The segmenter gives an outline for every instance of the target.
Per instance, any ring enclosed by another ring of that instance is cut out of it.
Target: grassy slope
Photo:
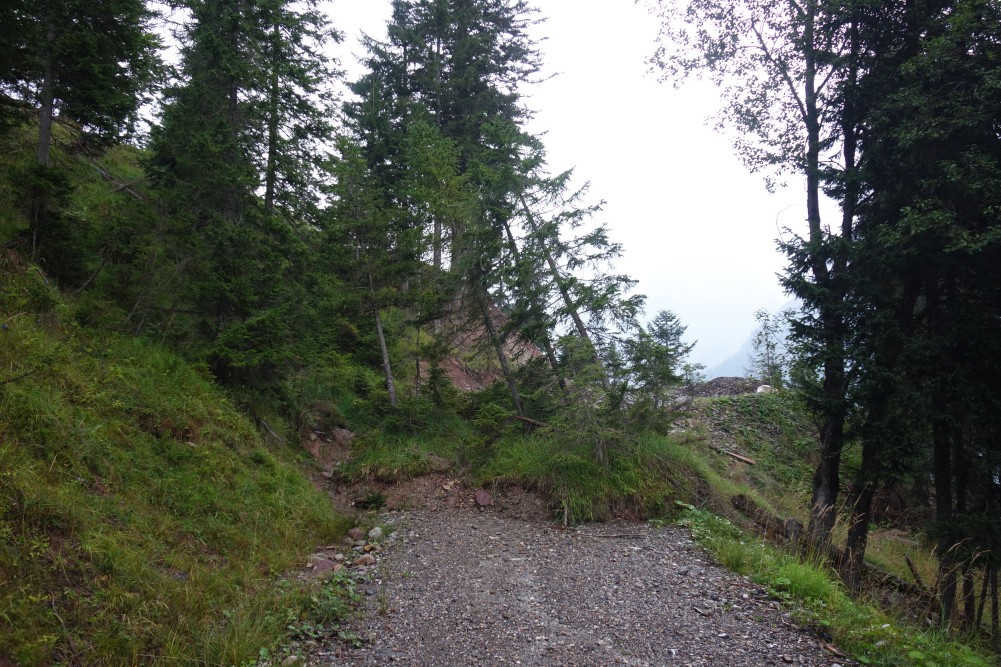
[[[212,384],[174,354],[144,340],[89,331],[70,320],[69,309],[40,272],[7,253],[0,257],[0,390],[0,664],[239,664],[277,640],[297,615],[305,595],[293,586],[276,586],[277,575],[296,567],[316,544],[333,539],[345,527],[303,477],[289,452],[267,448],[253,427]]]

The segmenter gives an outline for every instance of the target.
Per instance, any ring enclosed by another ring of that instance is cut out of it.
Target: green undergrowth
[[[720,564],[751,579],[768,590],[772,596],[786,604],[799,621],[862,665],[933,667],[976,667],[998,665],[998,659],[954,640],[939,630],[924,631],[869,604],[853,601],[840,584],[833,579],[829,570],[815,563],[806,562],[748,535],[728,520],[686,504],[679,504],[679,522],[689,528],[695,540],[713,554]]]
[[[750,394],[696,399],[692,409],[698,430],[713,447],[751,458],[755,465],[741,464],[724,454],[705,454],[720,474],[755,490],[764,505],[780,513],[791,514],[802,519],[809,502],[811,478],[816,466],[817,439],[816,426],[798,397],[792,391],[775,394]]]
[[[429,400],[409,398],[403,401],[397,410],[382,417],[380,426],[359,434],[352,444],[352,457],[340,471],[351,480],[368,479],[389,482],[411,478],[467,462],[476,455],[476,446],[479,440],[472,425],[454,413],[439,409]]]
[[[581,431],[559,427],[558,416],[547,428],[529,428],[494,400],[490,389],[482,394],[463,397],[450,409],[440,409],[428,398],[406,400],[381,426],[359,435],[352,444],[351,460],[340,469],[348,479],[388,482],[451,469],[484,486],[514,485],[538,492],[548,500],[554,519],[566,524],[606,520],[617,517],[646,518],[662,516],[676,499],[731,515],[730,497],[744,493],[764,505],[764,501],[752,487],[729,479],[713,466],[712,460],[696,440],[684,434],[669,435],[604,428],[577,440],[567,434]],[[604,458],[595,455],[594,438],[602,439]]]
[[[0,257],[0,596],[0,664],[174,665],[179,664],[240,665],[289,633],[289,626],[308,616],[312,592],[295,583],[280,584],[281,576],[299,566],[314,546],[335,539],[346,527],[299,471],[294,452],[264,443],[254,427],[199,370],[151,341],[90,330],[76,323],[72,306],[64,302],[42,274],[9,254]]]
[[[505,438],[492,446],[490,454],[478,471],[478,482],[485,484],[514,484],[539,491],[548,498],[555,517],[565,524],[606,520],[616,517],[644,518],[662,516],[673,500],[682,499],[722,509],[726,494],[736,488],[715,473],[684,439],[647,434],[625,441],[609,451],[605,461],[598,461],[586,446],[573,446],[554,438],[521,435]]]

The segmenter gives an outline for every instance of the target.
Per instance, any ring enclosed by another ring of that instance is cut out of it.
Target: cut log
[[[755,460],[735,453],[721,448],[716,446],[710,446],[713,450],[719,453],[727,455],[735,459],[750,465],[756,465]]]

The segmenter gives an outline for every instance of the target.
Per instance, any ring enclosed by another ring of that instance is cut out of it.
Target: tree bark
[[[383,328],[379,311],[375,298],[374,282],[371,273],[368,276],[369,281],[370,293],[372,300],[372,310],[376,326],[377,335],[379,341],[385,377],[391,406],[395,409],[397,406],[397,398],[391,364]]]
[[[816,284],[824,290],[818,313],[826,348],[823,365],[821,443],[820,462],[814,476],[810,519],[807,531],[807,538],[819,553],[825,553],[836,516],[836,503],[840,488],[840,462],[844,436],[844,359],[839,344],[841,333],[826,255],[823,249],[824,241],[819,204],[820,174],[819,159],[821,143],[820,138],[820,122],[816,89],[817,64],[814,50],[816,2],[812,0],[807,3],[807,13],[804,31],[805,53],[804,91],[805,121],[807,133],[806,167],[807,187],[807,218],[812,258],[812,273]]]
[[[541,340],[545,354],[553,372],[556,376],[561,391],[565,397],[567,390],[566,381],[559,369],[558,362],[553,344],[547,327],[543,323],[542,340]],[[522,261],[521,255],[507,220],[504,220],[504,228],[507,236],[510,249],[516,263],[520,265]],[[543,310],[533,295],[529,304],[534,317],[542,321]],[[533,279],[536,274],[534,268],[531,266]]]
[[[840,307],[843,298],[840,273],[846,269],[843,247],[830,259],[825,249],[819,204],[821,174],[819,160],[821,148],[820,119],[816,87],[817,55],[814,49],[817,0],[809,0],[804,31],[805,57],[804,92],[805,123],[807,132],[807,213],[814,282],[823,290],[818,310],[818,317],[824,344],[820,439],[821,443],[820,461],[814,475],[810,517],[806,538],[819,553],[826,553],[836,518],[836,505],[840,489],[840,464],[843,447],[846,412],[845,398],[846,382],[843,342],[844,328]],[[850,243],[858,191],[856,183],[852,188],[846,188],[846,195],[842,205],[842,243]],[[855,169],[855,154],[857,143],[852,112],[846,107],[842,121],[845,135],[844,155],[847,169]],[[834,276],[828,268],[828,259],[833,260]],[[854,183],[853,175],[848,175],[849,182]]]
[[[842,570],[842,578],[847,588],[854,593],[858,593],[861,589],[864,566],[864,560],[871,518],[871,511],[872,501],[875,490],[875,484],[871,481],[865,479],[853,493],[854,498],[846,543],[845,556]],[[863,450],[869,448],[869,452],[863,451],[863,470],[859,472],[863,479],[866,474],[867,458],[870,469],[873,464],[872,458],[874,445],[868,444],[863,446]]]
[[[991,588],[991,606],[992,620],[991,624],[992,648],[997,653],[1001,647],[1001,633],[999,633],[999,610],[998,587],[998,569],[995,565],[991,570],[990,584]]]
[[[40,102],[39,133],[37,149],[37,161],[39,165],[49,166],[51,162],[50,152],[55,91],[55,79],[53,47],[56,35],[55,22],[50,18],[48,22],[46,34],[46,45],[44,50],[43,77],[40,93]]]
[[[475,297],[482,315],[485,327],[498,359],[505,381],[508,386],[516,412],[518,416],[525,416],[524,406],[507,357],[503,349],[502,342],[491,318],[486,298],[478,289]]]
[[[279,129],[279,114],[280,78],[278,73],[280,44],[281,37],[279,25],[277,19],[272,27],[271,44],[271,68],[269,86],[269,109],[267,121],[268,133],[267,160],[265,176],[265,187],[264,208],[269,214],[273,212],[277,179],[277,164]]]
[[[37,163],[43,167],[49,167],[51,163],[51,144],[55,91],[54,43],[56,36],[55,22],[50,16],[47,26],[43,65],[43,78],[40,92],[39,131],[36,155]],[[31,261],[38,261],[41,243],[41,228],[45,223],[48,210],[48,195],[43,192],[32,202],[31,221]]]
[[[936,520],[942,527],[953,518],[953,490],[952,486],[950,428],[939,418],[932,428]],[[956,561],[954,554],[952,536],[947,532],[940,539],[938,544],[939,570],[939,624],[946,628],[951,621],[956,595]],[[937,415],[943,415],[945,408],[945,398],[941,390],[935,390],[933,397],[933,409]]]

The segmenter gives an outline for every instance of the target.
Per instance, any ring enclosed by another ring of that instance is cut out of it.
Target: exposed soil
[[[715,565],[682,528],[619,522],[565,529],[547,522],[544,501],[522,490],[492,490],[493,507],[478,508],[473,491],[442,473],[406,482],[383,492],[402,510],[383,512],[377,521],[393,529],[359,587],[364,599],[360,613],[345,632],[362,644],[359,648],[337,640],[314,649],[309,665],[574,665],[583,667],[605,665],[850,665],[814,633],[797,627],[787,612],[756,585]],[[342,507],[358,488],[341,488]]]

